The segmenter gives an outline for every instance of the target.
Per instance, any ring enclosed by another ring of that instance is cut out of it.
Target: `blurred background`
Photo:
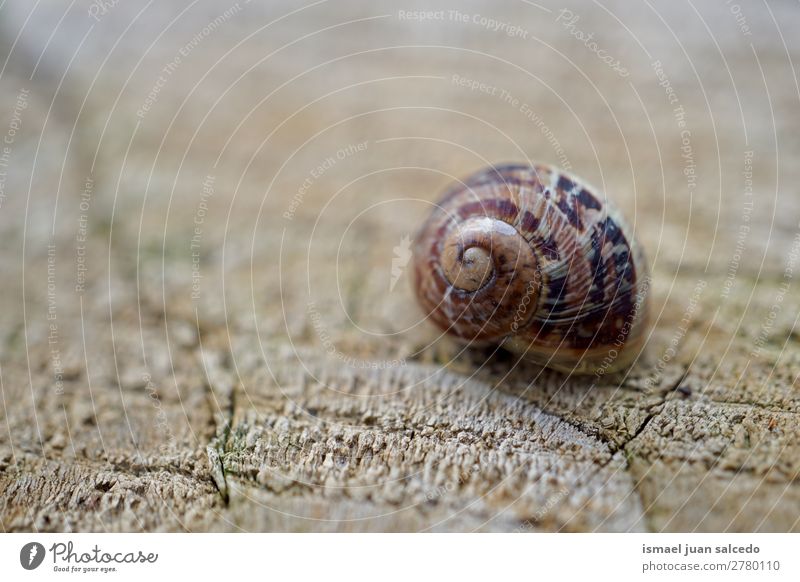
[[[0,481],[5,529],[576,529],[790,529],[798,527],[780,508],[797,500],[796,420],[798,351],[796,275],[800,230],[797,44],[800,16],[796,2],[450,2],[147,2],[104,0],[47,3],[6,0],[0,4],[0,257],[0,358],[4,415],[0,415]],[[448,183],[491,163],[532,160],[554,163],[584,178],[618,203],[644,246],[653,272],[653,333],[648,350],[631,374],[590,391],[555,374],[524,367],[509,378],[502,362],[477,363],[421,320],[407,281],[407,242]],[[726,404],[767,406],[779,420],[759,419],[756,434],[782,427],[782,441],[745,446],[737,413]],[[671,409],[667,387],[685,389],[707,408]],[[564,433],[554,444],[544,427],[552,420]],[[668,416],[652,440],[632,441]],[[732,510],[736,499],[752,499],[752,513]]]

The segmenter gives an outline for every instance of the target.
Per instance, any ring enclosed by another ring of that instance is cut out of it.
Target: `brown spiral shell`
[[[541,365],[567,372],[604,374],[628,366],[641,350],[647,323],[647,294],[649,276],[644,255],[619,211],[594,189],[561,170],[540,163],[533,166],[512,164],[487,168],[450,187],[416,236],[413,248],[413,283],[419,301],[429,318],[440,328],[465,342],[498,344]]]

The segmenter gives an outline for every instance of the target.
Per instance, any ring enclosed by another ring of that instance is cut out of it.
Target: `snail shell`
[[[429,318],[440,328],[467,343],[498,344],[538,364],[569,373],[608,373],[627,367],[640,352],[647,325],[647,293],[649,277],[645,258],[626,221],[610,202],[576,177],[544,164],[489,167],[450,187],[416,236],[413,248],[413,285],[419,301]]]

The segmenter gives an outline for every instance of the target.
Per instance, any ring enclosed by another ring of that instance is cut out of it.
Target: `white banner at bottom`
[[[257,578],[266,580],[323,579],[327,581],[490,580],[526,579],[645,580],[800,580],[799,536],[793,534],[329,534],[20,534],[0,534],[0,571],[4,580],[136,580],[182,576],[187,580],[223,579],[227,582]]]

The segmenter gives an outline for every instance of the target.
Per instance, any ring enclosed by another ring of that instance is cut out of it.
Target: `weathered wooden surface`
[[[85,1],[72,9],[6,1],[0,13],[0,135],[14,127],[0,209],[3,240],[0,325],[0,522],[4,530],[222,530],[783,531],[800,529],[800,335],[797,324],[800,223],[797,60],[800,14],[793,3],[742,4],[748,33],[726,3],[604,3],[570,6],[579,21],[557,21],[562,4],[458,3],[468,22],[450,16],[450,6],[325,2],[287,16],[297,5],[174,3],[146,8],[122,1],[94,20]],[[569,378],[484,352],[462,351],[419,320],[404,273],[390,292],[392,261],[448,180],[489,163],[529,158],[565,165],[604,189],[626,210],[651,260],[654,329],[646,351],[628,374],[602,378]],[[626,77],[602,62],[577,32],[588,34],[629,73]],[[401,18],[398,10],[445,9],[442,19],[423,23]],[[494,30],[474,14],[521,27]],[[484,90],[464,87],[453,76],[485,83]]]

